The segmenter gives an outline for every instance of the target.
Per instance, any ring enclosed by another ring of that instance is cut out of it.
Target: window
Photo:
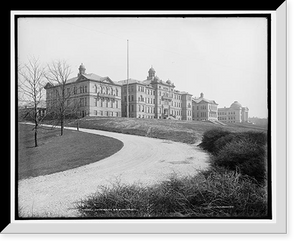
[[[111,101],[111,108],[113,108],[113,101]]]
[[[80,104],[80,106],[84,106],[84,98],[80,98],[79,106]]]
[[[116,96],[118,96],[118,89],[116,89]]]
[[[87,106],[87,98],[84,98],[84,105]]]
[[[97,110],[95,110],[94,113],[94,115],[97,115]]]
[[[116,108],[119,108],[119,105],[117,100],[116,103]]]
[[[87,86],[84,86],[84,91],[86,94],[87,90]]]
[[[106,106],[108,109],[108,100],[106,100]]]
[[[97,93],[97,85],[95,83],[94,87],[95,91],[93,92]]]
[[[94,103],[96,107],[97,105],[97,98],[94,98]]]

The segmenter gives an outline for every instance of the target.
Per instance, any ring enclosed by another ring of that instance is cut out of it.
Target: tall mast
[[[128,119],[129,117],[129,40],[127,40],[127,105],[126,103],[127,107],[127,113],[126,115]]]

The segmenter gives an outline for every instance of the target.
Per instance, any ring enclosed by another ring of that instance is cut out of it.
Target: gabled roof
[[[67,84],[75,83],[75,82],[84,80],[88,80],[100,82],[103,82],[111,84],[119,85],[119,84],[111,80],[108,76],[104,77],[91,73],[89,74],[83,74],[79,76],[68,79],[66,83]],[[49,81],[45,86],[44,88],[47,89],[56,86],[58,86],[58,84],[49,83]]]
[[[197,98],[193,98],[193,101],[196,103],[208,103],[218,105],[214,100],[209,100],[205,98],[201,97]]]
[[[128,84],[138,83],[142,83],[140,81],[135,79],[129,78],[128,80]],[[116,82],[120,85],[126,85],[127,83],[127,79],[123,80]]]

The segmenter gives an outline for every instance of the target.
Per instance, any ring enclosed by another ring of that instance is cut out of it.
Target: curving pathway
[[[195,173],[197,169],[205,169],[208,165],[208,155],[195,146],[181,143],[139,136],[129,135],[104,131],[87,129],[79,129],[84,132],[112,137],[118,139],[124,143],[124,147],[118,152],[107,158],[97,162],[77,168],[53,174],[18,181],[18,199],[21,216],[28,217],[74,217],[78,216],[74,207],[74,203],[98,190],[103,186],[110,185],[117,181],[123,183],[140,183],[144,185],[150,185],[166,179],[174,173],[180,176],[191,175]]]

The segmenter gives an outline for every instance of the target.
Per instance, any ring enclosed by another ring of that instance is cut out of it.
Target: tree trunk
[[[62,115],[61,117],[61,137],[63,135],[64,129],[64,119]]]
[[[38,125],[39,124],[35,123],[35,135],[34,133],[35,147],[39,146],[38,145],[37,138],[38,132],[37,134],[38,130]]]

